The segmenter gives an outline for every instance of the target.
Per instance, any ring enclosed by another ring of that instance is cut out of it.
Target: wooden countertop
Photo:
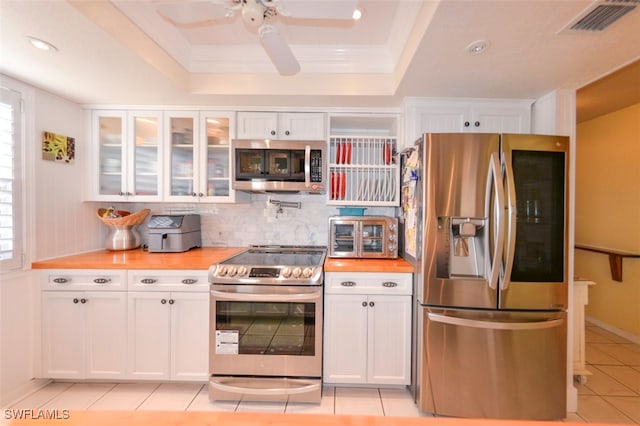
[[[365,259],[329,258],[327,257],[325,261],[324,268],[324,272],[403,272],[414,273],[413,266],[405,260],[401,258],[393,259]]]
[[[246,249],[242,247],[206,247],[194,249],[180,253],[150,253],[141,249],[122,251],[116,251],[102,250],[40,261],[32,263],[32,268],[37,269],[195,269],[207,270],[211,264],[221,261]]]
[[[101,250],[39,261],[32,263],[32,269],[180,269],[207,270],[211,264],[219,262],[246,249],[242,247],[205,247],[178,253],[150,253],[141,249],[122,251]],[[326,258],[324,267],[326,272],[413,272],[413,266],[403,259],[356,259]]]
[[[37,418],[27,418],[10,420],[8,424],[15,426],[44,426],[48,425],[81,426],[110,426],[114,425],[129,426],[179,426],[183,425],[200,426],[222,425],[227,426],[297,426],[301,425],[314,426],[474,426],[522,426],[581,425],[585,423],[517,420],[473,419],[466,419],[435,417],[380,417],[356,415],[297,414],[250,412],[209,412],[117,411],[71,411],[65,420],[61,411],[59,419]],[[33,417],[39,413],[34,409]]]

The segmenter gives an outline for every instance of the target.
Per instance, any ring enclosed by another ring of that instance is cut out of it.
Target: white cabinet
[[[582,279],[575,279],[573,285],[574,306],[573,311],[573,375],[579,382],[584,384],[587,380],[587,376],[592,374],[586,367],[585,336],[585,307],[588,303],[588,297],[589,287],[594,286],[596,282]]]
[[[233,137],[234,121],[232,112],[208,111],[192,112],[186,111],[165,111],[165,131],[166,139],[164,173],[165,201],[197,202],[236,202],[236,193],[231,189],[230,178],[230,141]]]
[[[330,117],[330,140],[328,164],[329,172],[328,195],[327,205],[389,206],[398,206],[400,198],[400,185],[399,180],[400,166],[396,155],[398,148],[398,117],[394,115],[384,115],[334,115]]]
[[[405,109],[408,143],[413,143],[422,133],[451,132],[498,133],[530,133],[531,127],[531,100],[467,99],[454,100],[450,99],[428,99],[417,98],[407,100]]]
[[[190,380],[205,381],[208,376],[209,328],[209,297],[207,277],[207,271],[174,271],[143,270],[129,272],[128,317],[128,376],[133,379],[152,379]]]
[[[237,112],[237,137],[240,139],[269,139],[292,140],[325,140],[326,130],[325,113],[279,112]]]
[[[92,112],[92,139],[93,157],[91,170],[91,187],[89,198],[96,201],[160,201],[162,196],[162,181],[161,177],[162,159],[162,111],[133,111],[97,110]]]
[[[325,277],[325,297],[323,382],[334,384],[410,385],[411,329],[411,273],[334,273],[328,272]]]
[[[127,315],[126,277],[123,272],[95,270],[88,271],[78,270],[44,270],[42,282],[42,336],[43,377],[57,379],[119,379],[124,377],[126,369]]]

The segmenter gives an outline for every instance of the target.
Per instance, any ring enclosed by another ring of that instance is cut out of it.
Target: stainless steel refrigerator
[[[568,281],[567,259],[568,245],[568,138],[559,136],[442,133],[425,135],[403,154],[402,242],[405,258],[413,262],[416,270],[414,292],[414,390],[420,410],[440,415],[481,418],[560,419],[566,416],[566,352]]]

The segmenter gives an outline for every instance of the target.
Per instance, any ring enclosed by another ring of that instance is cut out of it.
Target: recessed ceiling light
[[[30,43],[33,46],[41,50],[56,52],[58,51],[58,48],[52,44],[48,42],[35,37],[30,36],[26,36],[26,38]]]
[[[353,20],[357,20],[361,19],[362,15],[362,13],[361,9],[357,8],[355,8],[353,12],[352,17]]]
[[[473,55],[480,54],[484,52],[485,52],[489,45],[489,42],[485,40],[478,40],[473,42],[467,46],[467,51],[471,54],[475,54]]]

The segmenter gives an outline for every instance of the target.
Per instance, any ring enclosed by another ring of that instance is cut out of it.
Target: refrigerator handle
[[[506,330],[535,330],[551,328],[559,326],[563,324],[564,319],[560,318],[559,319],[535,321],[515,322],[504,322],[486,321],[462,318],[432,313],[427,314],[429,320],[436,322],[445,324],[470,327],[475,328]]]
[[[506,252],[504,266],[501,278],[501,290],[505,290],[509,287],[511,274],[512,273],[515,250],[516,236],[516,203],[515,184],[513,170],[510,163],[510,155],[502,155],[501,165],[504,175],[504,179],[506,183],[507,205],[507,214],[508,216],[506,242]]]
[[[504,218],[505,204],[502,181],[502,176],[500,166],[499,154],[496,152],[491,154],[489,168],[489,175],[487,181],[485,200],[485,214],[491,223],[492,192],[495,191],[496,197],[495,209],[496,215],[496,221],[488,232],[495,232],[495,238],[492,256],[487,259],[488,282],[491,289],[496,290],[500,271],[501,252],[504,244]],[[486,238],[487,254],[491,249],[489,245],[490,238]]]

